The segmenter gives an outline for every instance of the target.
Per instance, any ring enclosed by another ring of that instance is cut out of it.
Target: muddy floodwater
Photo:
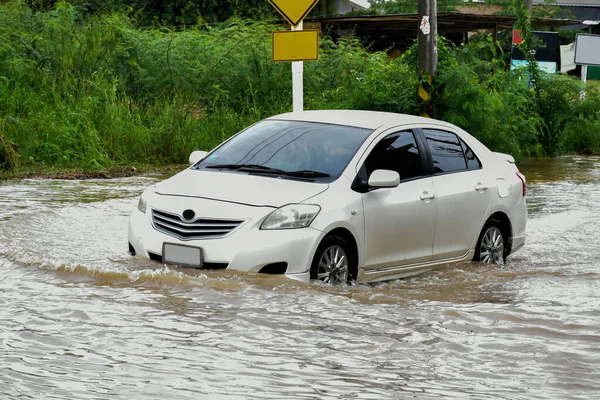
[[[565,157],[560,159],[523,162],[519,169],[527,176],[529,214],[527,245],[502,267],[471,263],[441,269],[409,279],[378,284],[343,287],[299,283],[278,277],[220,271],[216,272],[171,268],[127,255],[127,219],[144,187],[162,178],[157,176],[104,180],[70,181],[32,179],[0,182],[0,399],[438,399],[600,399],[600,157]]]

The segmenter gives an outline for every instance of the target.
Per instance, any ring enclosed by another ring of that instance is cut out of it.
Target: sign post
[[[289,22],[292,27],[291,31],[281,31],[273,33],[273,61],[278,62],[292,62],[293,102],[293,112],[299,112],[303,111],[303,61],[316,61],[318,58],[318,31],[314,30],[303,31],[303,20],[318,2],[318,0],[268,0],[271,5]]]
[[[303,111],[303,104],[304,98],[303,93],[304,89],[303,80],[303,61],[292,62],[292,72],[293,94],[293,112],[299,112]],[[303,23],[301,21],[296,28],[292,28],[292,32],[293,31],[297,30],[302,31],[303,27]]]

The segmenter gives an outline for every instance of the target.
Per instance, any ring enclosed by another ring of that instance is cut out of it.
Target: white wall
[[[368,8],[370,5],[368,1],[369,0],[351,0],[348,5],[340,1],[339,8],[339,13],[343,14],[348,12],[355,11]]]

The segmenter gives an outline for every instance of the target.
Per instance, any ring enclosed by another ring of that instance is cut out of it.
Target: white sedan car
[[[197,151],[190,156],[191,167],[164,181],[150,187],[144,192],[129,220],[129,253],[165,263],[196,268],[233,270],[282,275],[304,281],[315,279],[328,283],[371,282],[404,277],[447,264],[472,260],[497,264],[524,245],[527,215],[525,177],[520,174],[511,156],[493,152],[460,128],[441,121],[400,114],[362,111],[309,111],[279,115],[260,121],[237,134],[209,153]]]

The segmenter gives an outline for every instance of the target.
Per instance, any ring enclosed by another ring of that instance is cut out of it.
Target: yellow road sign
[[[300,23],[318,2],[318,0],[268,0],[269,2],[292,26],[297,27]]]
[[[319,30],[299,30],[297,31],[277,31],[273,32],[273,61],[278,62],[315,61],[318,59],[318,44]]]

